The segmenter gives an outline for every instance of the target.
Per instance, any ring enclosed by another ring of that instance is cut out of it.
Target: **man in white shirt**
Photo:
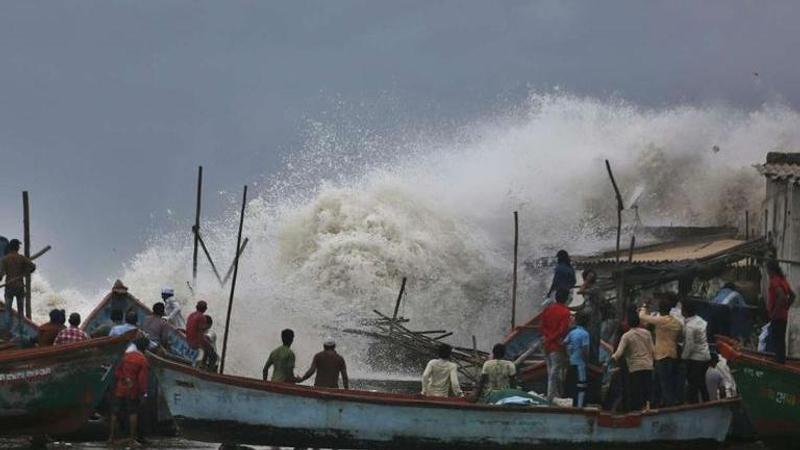
[[[161,295],[165,305],[165,318],[170,324],[179,329],[186,329],[186,322],[181,312],[181,305],[174,296],[174,289],[167,287],[162,289]]]
[[[705,380],[710,401],[714,401],[726,397],[725,381],[722,373],[717,366],[719,361],[718,355],[713,354],[709,363],[709,366],[705,375]]]
[[[463,393],[460,387],[457,371],[459,367],[450,360],[452,349],[449,345],[443,344],[438,351],[439,358],[429,361],[422,375],[422,395],[438,397],[449,397],[451,396],[462,397]]]
[[[513,362],[504,359],[506,350],[505,345],[501,343],[497,343],[492,349],[493,359],[486,361],[482,367],[481,376],[475,394],[476,402],[484,392],[489,393],[493,390],[501,390],[513,387],[514,377],[516,373],[516,367]]]
[[[691,302],[686,301],[682,303],[682,313],[685,318],[684,335],[684,343],[682,357],[686,365],[687,381],[686,401],[691,404],[701,401],[706,403],[709,399],[709,394],[706,385],[705,377],[710,356],[706,330],[707,322],[696,315],[695,305]]]

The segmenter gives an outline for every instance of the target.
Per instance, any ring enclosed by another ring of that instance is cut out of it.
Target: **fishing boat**
[[[91,335],[93,331],[102,326],[111,323],[111,309],[118,309],[125,313],[132,311],[137,313],[140,325],[148,315],[152,314],[151,310],[133,295],[126,293],[120,296],[112,292],[103,298],[82,323],[81,328],[87,333]],[[165,348],[174,356],[190,363],[196,360],[199,351],[190,347],[183,332],[168,324],[168,336]]]
[[[9,343],[14,345],[7,346],[10,348],[16,347],[32,340],[35,340],[38,334],[38,327],[35,323],[23,316],[21,327],[18,314],[16,310],[12,308],[11,314],[12,318],[11,329],[11,338]],[[7,305],[0,301],[3,311],[1,314],[5,314],[5,309]],[[6,347],[0,347],[1,350]]]
[[[683,446],[724,441],[730,424],[732,408],[739,400],[727,400],[613,416],[600,410],[541,406],[503,406],[474,404],[462,399],[428,398],[412,395],[316,388],[204,372],[152,355],[152,365],[181,434],[191,439],[210,442],[234,442],[242,444],[312,447],[427,449],[519,449],[539,445],[565,444],[576,445],[611,445],[665,442],[679,443]]]
[[[753,426],[760,436],[784,438],[800,435],[800,360],[789,360],[784,364],[775,363],[771,355],[741,349],[733,340],[718,336],[716,340],[718,352],[727,359],[745,410]]]
[[[112,365],[123,355],[124,348],[133,336],[127,335],[114,338],[101,338],[65,345],[4,351],[0,353],[0,435],[33,435],[69,433],[76,430],[86,423],[113,378],[110,374]]]

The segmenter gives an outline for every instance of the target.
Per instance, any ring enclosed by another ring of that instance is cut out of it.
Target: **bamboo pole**
[[[635,235],[631,235],[631,239],[630,244],[628,256],[628,263],[632,263],[634,254],[635,244],[636,240]]]
[[[233,271],[234,265],[233,261],[221,282],[222,285],[224,286],[227,282],[231,275]],[[241,256],[249,241],[249,238],[245,238],[243,241],[241,246],[237,254],[235,259],[241,257]]]
[[[406,276],[402,278],[401,286],[395,305],[392,318],[392,321],[396,321],[401,301],[405,290],[407,280]]]
[[[226,318],[223,342],[223,346],[220,363],[220,373],[224,373],[224,367],[229,333],[230,321],[238,272],[239,262],[238,251],[241,247],[242,235],[244,218],[247,196],[247,185],[245,185],[243,191],[242,204],[240,216],[240,220],[237,238],[236,251],[237,249],[236,256],[234,260],[234,269],[232,279],[228,306]]]
[[[23,227],[24,255],[30,259],[30,235],[29,196],[28,191],[22,191],[23,205]],[[31,274],[27,274],[25,277],[25,315],[29,320],[31,317],[31,312],[32,306],[31,297]]]
[[[197,283],[198,261],[198,245],[200,238],[199,232],[200,228],[201,203],[202,189],[203,167],[198,165],[197,193],[196,194],[196,216],[194,225],[192,229],[194,236],[193,263],[192,261],[192,274],[193,278],[192,285],[196,287]]]
[[[606,168],[612,184],[615,194],[617,202],[617,223],[616,246],[616,263],[619,264],[620,258],[620,240],[621,234],[622,212],[624,210],[624,206],[622,198],[618,187],[613,174],[609,160],[605,160]]]
[[[199,232],[196,235],[200,243],[201,247],[211,266],[213,272],[220,285],[223,286],[223,282],[221,278],[209,252],[202,237]]]
[[[745,238],[748,242],[750,238],[749,218],[749,211],[745,211]]]
[[[511,331],[515,330],[516,306],[517,282],[518,260],[518,211],[514,211],[513,215],[514,217],[514,237],[513,260],[512,285],[512,293],[511,297],[512,302],[511,315]]]

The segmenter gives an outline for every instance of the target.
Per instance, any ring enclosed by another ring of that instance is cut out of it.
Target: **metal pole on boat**
[[[511,297],[512,302],[511,309],[511,331],[515,330],[516,304],[517,282],[518,256],[518,211],[514,211],[513,215],[514,217],[514,240],[513,257],[512,290]]]
[[[192,282],[193,288],[196,288],[197,282],[198,258],[199,231],[200,227],[201,202],[203,166],[198,166],[197,194],[196,195],[196,214],[195,223],[192,229],[194,236],[193,262],[192,267],[192,272],[193,280]]]
[[[222,352],[220,362],[220,373],[224,373],[224,369],[230,321],[238,273],[239,257],[239,250],[241,246],[244,217],[247,197],[247,185],[244,185],[242,203],[236,248],[236,256],[234,260],[234,267],[231,281],[231,285],[229,301],[226,318]]]
[[[749,210],[748,210],[746,211],[745,212],[745,238],[748,242],[750,238],[749,216]]]
[[[22,191],[23,207],[23,227],[24,255],[30,259],[30,228],[29,205],[29,196],[28,191]],[[25,315],[29,320],[31,317],[31,275],[27,274],[25,277]],[[10,304],[6,306],[10,308]]]

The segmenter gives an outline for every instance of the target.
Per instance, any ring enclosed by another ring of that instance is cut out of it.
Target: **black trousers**
[[[705,381],[705,377],[708,366],[708,362],[704,361],[686,360],[687,377],[686,402],[690,404],[694,404],[700,401],[705,402],[709,401],[709,395]]]
[[[629,398],[630,402],[629,406],[631,411],[643,410],[651,397],[653,380],[653,370],[641,370],[629,373],[630,393]]]
[[[777,363],[784,364],[786,359],[786,344],[785,340],[786,336],[787,324],[787,320],[774,320],[770,322],[769,329],[769,339],[772,344],[771,346],[775,354],[775,360]]]

